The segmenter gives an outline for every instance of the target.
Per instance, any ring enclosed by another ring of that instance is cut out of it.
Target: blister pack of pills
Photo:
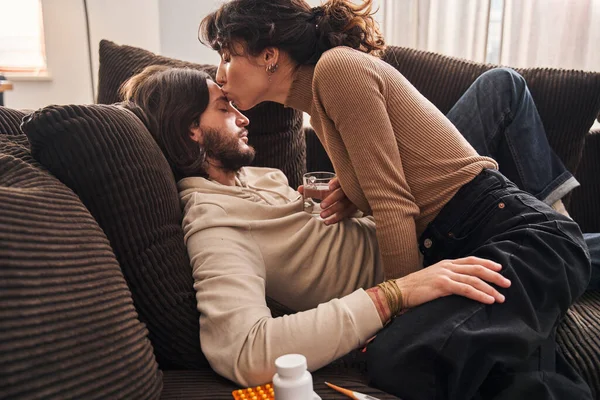
[[[273,385],[271,384],[266,384],[250,388],[234,390],[232,393],[234,400],[275,400]]]

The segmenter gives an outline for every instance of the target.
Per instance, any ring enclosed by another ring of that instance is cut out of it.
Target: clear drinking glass
[[[329,183],[336,175],[330,172],[310,172],[303,175],[304,197],[304,211],[309,213],[318,218],[322,210],[320,205],[321,201],[327,197],[331,192],[329,189]]]

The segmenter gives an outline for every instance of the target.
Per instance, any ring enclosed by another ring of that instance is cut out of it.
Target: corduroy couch
[[[198,68],[214,74],[215,67],[161,57],[141,49],[101,41],[98,105],[49,106],[31,114],[0,107],[0,304],[0,393],[6,398],[114,398],[229,399],[236,386],[212,372],[200,350],[195,299],[189,265],[180,224],[181,218],[175,183],[167,163],[142,122],[143,116],[135,108],[116,105],[119,84],[148,65],[158,64]],[[585,232],[600,231],[599,195],[600,191],[600,132],[588,132],[600,109],[600,73],[544,69],[520,70],[527,80],[547,130],[551,145],[582,184],[567,201],[567,208]],[[295,188],[306,170],[331,169],[330,162],[311,129],[302,127],[301,113],[273,104],[263,104],[250,111],[249,139],[258,150],[257,165],[281,168]],[[401,71],[423,94],[445,113],[481,72],[493,67],[420,51],[391,47],[384,58]],[[557,331],[560,348],[588,382],[598,397],[600,393],[600,293],[588,292],[571,309]],[[324,386],[324,380],[384,399],[396,398],[368,386],[362,352],[354,352],[313,374],[316,391],[325,399],[342,398]],[[274,316],[287,312],[285,307],[268,299]]]

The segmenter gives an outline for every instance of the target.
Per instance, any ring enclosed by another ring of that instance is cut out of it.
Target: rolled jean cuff
[[[539,199],[546,204],[551,206],[557,201],[561,199],[570,192],[574,189],[581,185],[569,172],[566,172],[557,180],[560,181],[560,178],[567,178],[565,180],[549,192],[547,195],[543,192]]]

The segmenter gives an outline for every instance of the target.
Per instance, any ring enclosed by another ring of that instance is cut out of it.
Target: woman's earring
[[[266,67],[266,71],[268,75],[269,81],[270,83],[272,75],[276,72],[278,68],[278,64],[277,63],[275,64],[270,64]]]

